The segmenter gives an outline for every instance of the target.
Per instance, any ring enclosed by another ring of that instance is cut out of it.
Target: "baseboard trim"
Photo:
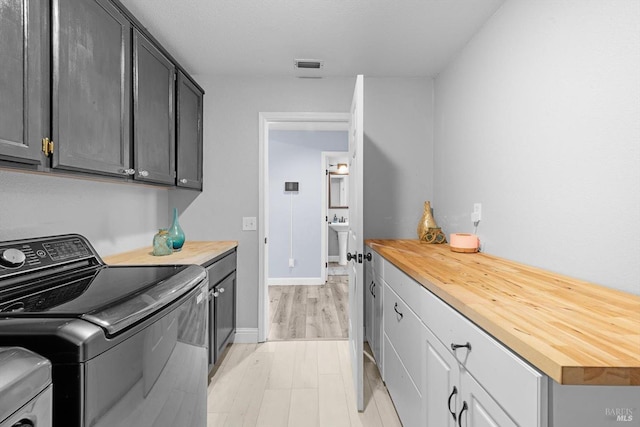
[[[319,277],[313,277],[311,278],[307,277],[304,278],[269,278],[267,282],[269,286],[276,285],[282,285],[286,286],[295,285],[322,285],[326,282]]]
[[[236,343],[258,343],[258,328],[236,328],[236,330],[233,342]]]

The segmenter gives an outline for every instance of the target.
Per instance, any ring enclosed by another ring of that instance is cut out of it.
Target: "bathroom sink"
[[[346,222],[341,223],[339,222],[335,222],[333,223],[329,223],[329,226],[333,229],[338,232],[344,232],[348,231],[349,227],[349,224]]]
[[[337,232],[338,236],[339,265],[347,265],[347,255],[346,257],[347,249],[347,240],[349,225],[347,222],[333,222],[328,225]]]

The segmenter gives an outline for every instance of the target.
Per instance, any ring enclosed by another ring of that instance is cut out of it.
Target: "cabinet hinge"
[[[328,177],[329,172],[326,168],[325,172],[325,176],[326,174]]]
[[[46,157],[47,156],[48,156],[54,152],[54,142],[47,137],[46,137],[42,139],[42,150]]]

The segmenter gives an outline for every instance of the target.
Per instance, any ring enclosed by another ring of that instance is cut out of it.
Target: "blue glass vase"
[[[171,226],[168,231],[172,241],[174,251],[180,251],[184,245],[185,239],[185,235],[178,221],[178,213],[177,208],[173,208],[173,221]]]

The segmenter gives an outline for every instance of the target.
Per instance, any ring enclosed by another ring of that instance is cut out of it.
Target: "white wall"
[[[431,78],[364,78],[364,202],[364,238],[417,238],[416,228],[423,211],[424,201],[433,199],[433,83]]]
[[[355,78],[310,79],[195,76],[205,90],[204,133],[204,193],[171,191],[168,206],[177,206],[181,212],[180,221],[188,239],[238,240],[238,303],[237,324],[238,328],[258,328],[258,233],[240,230],[242,216],[258,216],[258,112],[349,112]],[[383,79],[365,77],[365,201],[365,237],[414,237],[424,200],[430,200],[432,193],[432,82],[429,78]]]
[[[344,151],[348,149],[348,131],[322,131],[270,130],[269,135],[269,262],[269,284],[277,284],[283,277],[288,284],[291,278],[300,278],[315,279],[316,284],[325,283],[321,276],[321,264],[324,259],[322,252],[322,234],[327,226],[322,214],[323,188],[322,182],[325,177],[325,168],[322,157],[322,151]],[[299,182],[299,192],[284,192],[284,184],[288,181]],[[290,250],[295,266],[289,267]]]
[[[435,88],[436,123],[435,138],[435,217],[446,232],[470,232],[472,227],[469,217],[474,202],[482,202],[483,218],[478,230],[485,252],[604,285],[640,294],[640,3],[636,0],[603,0],[523,1],[511,0],[504,4],[452,63],[437,77]]]
[[[104,256],[146,246],[151,246],[153,237],[160,227],[169,228],[168,190],[147,185],[125,184],[64,177],[54,174],[37,174],[0,170],[0,241],[72,233],[79,233],[88,238],[100,255]]]
[[[239,242],[238,251],[237,328],[258,328],[258,234],[254,231],[242,231],[242,216],[258,216],[258,148],[259,112],[348,112],[356,78],[332,79],[315,79],[194,76],[206,92],[204,104],[204,190],[202,194],[172,191],[170,195],[170,206],[177,206],[182,213],[180,219],[188,239],[196,237],[201,240],[235,240]]]

